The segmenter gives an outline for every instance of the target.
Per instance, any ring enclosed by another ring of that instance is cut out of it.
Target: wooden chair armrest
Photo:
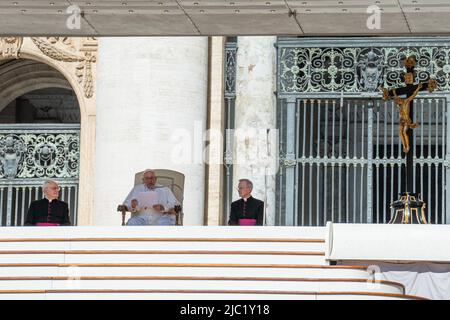
[[[183,225],[182,216],[182,206],[180,205],[176,205],[173,210],[174,210],[174,211],[176,215],[176,225]]]
[[[126,212],[128,211],[126,206],[124,205],[118,205],[117,210],[117,211],[122,213],[122,226],[123,226],[127,225],[125,223]]]
[[[124,205],[120,204],[122,205],[118,205],[117,207],[117,211],[119,212],[128,211],[128,208]]]

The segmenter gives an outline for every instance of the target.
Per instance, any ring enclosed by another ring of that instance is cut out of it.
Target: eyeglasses
[[[60,191],[62,189],[59,187],[48,187],[48,189]]]

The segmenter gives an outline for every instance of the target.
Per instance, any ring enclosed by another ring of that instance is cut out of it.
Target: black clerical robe
[[[61,225],[71,225],[69,214],[68,204],[55,198],[50,203],[48,199],[44,198],[45,199],[38,200],[31,203],[26,218],[25,225],[29,226],[34,225],[37,223],[57,223]]]
[[[239,219],[256,219],[256,225],[263,225],[264,206],[264,202],[253,197],[249,197],[245,203],[242,198],[236,201],[232,202],[231,207],[230,216],[228,224],[231,225],[239,225]]]

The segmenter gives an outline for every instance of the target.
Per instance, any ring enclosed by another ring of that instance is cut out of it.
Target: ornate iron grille
[[[235,98],[236,92],[236,62],[237,42],[227,42],[225,45],[225,57],[226,61],[225,70],[225,98]]]
[[[224,174],[225,178],[224,189],[224,212],[222,216],[223,218],[222,224],[227,224],[228,218],[228,211],[232,202],[233,178],[233,140],[232,131],[234,128],[234,118],[235,112],[234,112],[236,96],[236,70],[237,66],[236,61],[237,45],[236,38],[228,39],[229,40],[235,40],[226,42],[225,47],[225,59],[226,57],[225,72],[225,91],[224,95],[225,99],[225,130],[224,134],[225,138],[224,151]]]
[[[405,55],[415,55],[418,62],[418,80],[427,80],[430,76],[436,79],[439,91],[432,95],[422,94],[416,103],[415,117],[421,126],[414,130],[415,191],[421,192],[427,204],[427,216],[429,223],[450,223],[450,217],[445,209],[448,205],[446,199],[449,164],[446,145],[448,140],[447,126],[450,85],[450,39],[419,39],[415,40],[394,38],[384,39],[358,39],[345,40],[323,39],[310,40],[278,39],[278,95],[279,99],[278,122],[281,135],[281,169],[278,176],[278,210],[277,225],[323,225],[328,221],[355,223],[386,223],[390,217],[388,205],[404,189],[401,177],[405,166],[405,160],[398,137],[398,112],[393,102],[383,102],[376,91],[380,85],[393,86],[398,84],[399,75],[403,69],[399,61]]]
[[[437,82],[439,91],[450,91],[450,49],[448,39],[427,39],[415,41],[393,38],[388,41],[375,39],[371,40],[365,39],[353,39],[351,42],[325,39],[321,42],[317,41],[280,40],[278,57],[279,61],[278,93],[282,95],[309,92],[374,92],[381,86],[387,87],[400,85],[403,68],[400,61],[404,56],[415,56],[417,60],[417,81],[426,81],[431,75]],[[322,46],[326,41],[327,47]]]
[[[60,199],[68,202],[71,215],[72,223],[76,225],[79,169],[79,125],[41,125],[37,126],[23,125],[1,125],[0,130],[0,196],[1,226],[12,226],[23,225],[28,207],[31,201],[42,198],[42,192],[41,187],[45,180],[50,179],[57,181],[61,187]]]
[[[297,134],[295,166],[295,198],[296,202],[294,224],[303,225],[325,225],[327,221],[355,223],[387,223],[391,217],[388,206],[405,187],[401,174],[405,169],[405,162],[402,156],[400,142],[397,135],[397,112],[393,102],[371,101],[355,98],[347,99],[301,99],[297,101],[296,110]],[[447,100],[442,98],[419,99],[419,106],[416,119],[421,125],[414,134],[414,139],[417,144],[415,158],[416,178],[414,188],[421,191],[423,198],[427,203],[428,220],[432,223],[445,223],[445,198],[443,193],[445,180],[446,124]]]

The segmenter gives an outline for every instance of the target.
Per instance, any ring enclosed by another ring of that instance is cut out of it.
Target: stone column
[[[226,37],[211,37],[209,55],[209,78],[210,83],[209,88],[208,111],[208,128],[209,132],[208,151],[207,155],[208,159],[208,163],[206,167],[207,172],[206,176],[207,190],[205,201],[207,205],[205,224],[210,225],[220,225],[223,207],[223,152],[224,110],[224,77],[225,43]]]
[[[121,203],[133,186],[135,173],[147,168],[176,170],[185,174],[184,201],[184,225],[202,225],[204,218],[204,163],[202,157],[204,142],[202,136],[205,129],[207,94],[208,39],[204,37],[151,37],[99,38],[96,151],[96,176],[93,225],[120,225],[121,215],[116,212],[117,205]]]
[[[235,139],[233,183],[237,186],[239,179],[247,178],[253,181],[254,188],[252,193],[254,197],[265,201],[266,209],[266,225],[275,225],[275,183],[278,160],[278,140],[276,126],[276,97],[274,93],[276,89],[276,49],[274,45],[276,41],[276,36],[270,37],[238,37],[236,91],[235,128]],[[238,200],[238,194],[235,189],[233,198]]]

